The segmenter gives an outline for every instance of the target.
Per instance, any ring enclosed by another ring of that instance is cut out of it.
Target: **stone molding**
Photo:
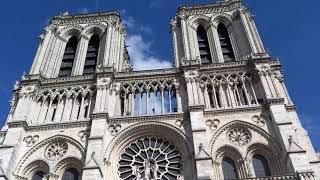
[[[111,23],[113,22],[117,22],[121,21],[119,13],[115,11],[111,11],[109,12],[101,13],[89,14],[71,15],[63,15],[55,16],[52,21],[52,24],[57,25],[69,25],[80,24],[95,23],[100,22],[102,21]]]
[[[206,4],[198,5],[184,6],[180,6],[178,10],[177,14],[182,16],[186,16],[198,14],[208,14],[224,12],[229,12],[235,9],[241,8],[242,6],[239,0],[234,0],[236,1],[232,1],[226,2],[222,1],[214,4]]]
[[[240,107],[229,109],[220,109],[210,110],[206,110],[204,111],[204,115],[205,117],[221,115],[234,114],[244,113],[253,112],[261,112],[264,108],[263,106],[257,105],[259,106],[244,107]]]
[[[135,116],[116,117],[111,118],[106,121],[109,123],[128,123],[141,122],[158,121],[166,121],[183,119],[183,113],[171,113],[169,114],[153,115]]]
[[[8,122],[9,129],[10,128],[22,128],[26,130],[27,131],[35,132],[40,131],[52,130],[59,129],[64,129],[82,127],[86,127],[90,126],[90,122],[88,121],[84,121],[66,122],[58,123],[39,125],[33,126],[29,126],[27,122],[23,121],[17,121],[15,122]]]

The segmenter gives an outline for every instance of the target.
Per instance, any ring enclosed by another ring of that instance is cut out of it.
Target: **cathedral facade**
[[[8,117],[4,126],[0,132],[0,180],[178,180],[226,180],[237,179],[260,180],[320,180],[320,159],[317,155],[307,134],[300,122],[294,104],[291,100],[285,85],[281,65],[278,59],[272,58],[265,49],[252,16],[246,7],[238,0],[226,0],[218,3],[184,6],[180,6],[170,24],[174,51],[174,68],[133,72],[125,41],[126,29],[118,12],[75,15],[59,15],[54,17],[41,36],[41,41],[29,74],[23,75],[21,80],[15,84]]]

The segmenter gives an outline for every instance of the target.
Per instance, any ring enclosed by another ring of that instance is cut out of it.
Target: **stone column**
[[[45,30],[46,32],[40,36],[41,40],[39,47],[37,51],[37,53],[35,57],[34,62],[32,66],[30,74],[32,75],[39,74],[40,74],[41,66],[46,59],[44,59],[45,53],[46,53],[48,48],[50,48],[50,47],[49,43],[52,36],[52,32],[50,27],[46,27]]]
[[[171,29],[173,40],[172,38],[173,42],[174,53],[175,61],[175,67],[177,67],[177,69],[180,65],[179,52],[178,43],[177,32],[176,32],[178,29],[175,24],[171,23],[171,25],[172,29]]]
[[[73,65],[72,74],[73,76],[82,75],[85,63],[86,56],[87,54],[87,50],[90,38],[84,35],[82,35],[78,44],[77,49],[75,56],[74,64]]]
[[[209,46],[210,46],[210,50],[213,64],[214,63],[218,63],[219,62],[218,51],[219,47],[215,45],[218,43],[216,43],[217,37],[214,36],[214,32],[212,31],[216,31],[216,26],[215,28],[212,24],[208,29],[207,31]],[[218,40],[219,42],[219,39]]]
[[[246,12],[248,10],[242,10],[240,14],[243,26],[246,32],[247,37],[253,54],[256,54],[258,52],[257,48],[257,44],[256,46],[253,35],[249,27],[249,21],[248,23]]]
[[[240,62],[241,58],[239,54],[239,50],[237,41],[234,31],[234,27],[231,25],[230,24],[227,28],[229,35],[232,47],[233,52],[234,52],[235,58],[238,62],[239,60]]]
[[[182,32],[182,36],[184,47],[183,45],[184,49],[184,56],[186,60],[190,60],[191,56],[190,58],[190,49],[189,42],[188,33],[187,29],[186,20],[184,16],[179,17],[181,18],[181,24]]]
[[[47,66],[45,72],[46,77],[54,78],[58,76],[62,61],[63,56],[67,42],[65,39],[60,38],[56,37],[56,42],[52,51],[53,51],[50,57],[48,57],[50,62]]]
[[[217,27],[213,26],[212,26],[211,30],[212,32],[214,43],[215,48],[217,57],[217,62],[220,63],[224,62],[224,59],[222,51],[219,37],[217,29]]]

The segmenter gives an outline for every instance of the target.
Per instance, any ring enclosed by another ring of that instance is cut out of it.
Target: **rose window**
[[[56,160],[62,158],[66,153],[68,149],[68,144],[66,142],[60,141],[56,141],[52,143],[47,147],[47,148],[45,152],[46,157],[50,160]]]
[[[234,145],[241,146],[248,144],[251,140],[251,134],[249,130],[248,129],[236,128],[232,128],[227,132],[227,136],[230,142],[234,144]]]
[[[127,147],[122,154],[120,159],[118,163],[118,170],[121,180],[175,180],[180,177],[182,165],[182,159],[180,154],[173,145],[168,142],[161,139],[153,138],[145,138],[136,141]]]

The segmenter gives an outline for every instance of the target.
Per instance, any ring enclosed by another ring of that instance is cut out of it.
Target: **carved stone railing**
[[[248,178],[244,178],[240,180],[316,180],[314,176],[314,173],[312,172],[306,172],[304,173],[297,173],[293,175],[274,176],[268,177],[262,177]]]
[[[120,88],[120,94],[119,98],[121,106],[121,116],[130,116],[153,115],[171,113],[175,112],[179,112],[180,102],[180,98],[178,88],[179,88],[179,84],[175,78],[163,78],[165,79],[151,80],[144,80],[129,82],[125,82],[121,83]]]

